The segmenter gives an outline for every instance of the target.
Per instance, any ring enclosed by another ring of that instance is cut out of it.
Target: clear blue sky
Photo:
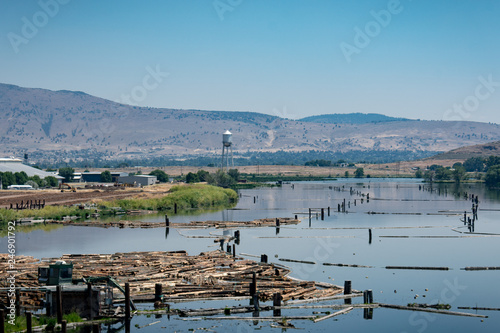
[[[44,0],[38,1],[8,0],[0,3],[0,82],[56,90],[77,90],[115,101],[124,101],[123,95],[136,94],[131,99],[134,104],[157,107],[220,110],[254,111],[294,118],[326,113],[373,112],[402,117],[426,119],[457,119],[500,123],[500,1],[490,0],[400,0],[343,1],[339,0],[212,0],[144,1]],[[160,75],[157,82],[147,72],[158,68],[169,75]],[[371,11],[380,13],[378,23]],[[50,4],[44,10],[40,3]]]

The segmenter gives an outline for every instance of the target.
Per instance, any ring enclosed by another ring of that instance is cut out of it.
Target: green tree
[[[417,170],[415,173],[415,178],[422,178],[423,176],[423,174],[421,170]]]
[[[438,180],[449,180],[452,178],[452,174],[451,170],[448,169],[443,167],[441,167],[435,170],[435,179]]]
[[[199,170],[197,173],[198,177],[201,183],[202,182],[209,182],[210,175],[209,172],[208,172],[204,170]]]
[[[452,172],[452,178],[456,181],[454,182],[459,183],[466,178],[467,175],[464,167],[462,166],[456,166]]]
[[[350,174],[349,176],[349,171],[345,171],[345,175],[344,173],[345,178],[349,178]]]
[[[20,185],[22,185],[26,183],[29,179],[28,175],[23,171],[19,172],[14,173],[15,180],[15,184]]]
[[[39,186],[36,182],[32,180],[28,180],[24,185],[28,185],[32,186],[33,189],[38,189],[39,187]]]
[[[45,186],[46,182],[37,175],[33,175],[35,176],[29,177],[29,180],[34,181],[36,184],[37,182],[38,187],[42,187]]]
[[[151,175],[156,176],[158,181],[164,183],[168,182],[169,181],[169,177],[168,176],[164,171],[158,169],[153,171],[148,175]]]
[[[111,183],[113,181],[112,178],[111,174],[109,170],[106,170],[101,173],[101,182],[107,183]]]
[[[355,178],[363,178],[364,176],[364,169],[362,168],[357,168],[354,173]]]
[[[488,187],[492,188],[493,187],[499,187],[500,185],[500,165],[490,166],[485,176],[485,183]]]
[[[432,183],[434,180],[435,176],[435,172],[431,170],[427,170],[427,172],[426,170],[423,176],[424,180]]]
[[[74,177],[74,169],[70,167],[64,167],[59,169],[59,175],[62,177],[64,177],[64,181],[66,182],[70,182]]]
[[[484,171],[484,159],[480,157],[472,157],[463,162],[463,166],[467,172],[480,172]]]
[[[58,186],[58,181],[56,177],[52,176],[48,176],[44,178],[45,182],[46,182],[47,186],[54,187]]]
[[[5,173],[1,173],[2,181],[2,185],[5,190],[8,186],[16,184],[15,183],[15,178],[13,173],[11,172],[3,172]]]
[[[459,167],[463,167],[463,164],[461,162],[457,162],[453,164],[452,168],[455,169]]]
[[[486,166],[488,169],[493,166],[500,165],[500,156],[489,156],[486,160],[485,162]]]
[[[223,187],[227,188],[233,184],[234,184],[234,179],[225,172],[219,169],[215,174],[210,180],[209,183],[212,185]]]
[[[236,183],[239,179],[240,174],[239,171],[236,169],[231,169],[228,172],[228,174]]]
[[[197,174],[190,172],[186,175],[186,182],[189,183],[195,183],[199,182],[199,179]]]

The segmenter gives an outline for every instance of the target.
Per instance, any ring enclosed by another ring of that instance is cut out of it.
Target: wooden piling
[[[250,296],[254,296],[256,293],[257,287],[256,278],[256,274],[254,271],[252,274],[252,282],[250,284]]]
[[[324,208],[321,208],[321,220],[324,220],[325,215]]]
[[[4,311],[3,309],[0,309],[0,333],[4,333],[5,322]]]
[[[126,283],[125,284],[125,318],[128,319],[130,318],[130,286],[128,282]]]
[[[230,254],[231,254],[231,245],[228,243],[226,247],[226,252]]]
[[[174,203],[174,213],[177,214],[177,203]]]
[[[265,254],[261,254],[261,263],[268,263],[268,256]]]
[[[61,323],[62,321],[62,298],[62,293],[61,286],[59,285],[57,286],[56,287],[56,303],[57,301],[56,307],[57,323]]]
[[[27,333],[32,333],[32,313],[28,311],[27,313],[26,311],[26,321],[27,329]]]
[[[341,206],[342,205],[338,204],[338,212],[341,212]]]
[[[280,307],[281,305],[281,293],[278,292],[273,294],[273,306],[276,307]],[[273,316],[276,317],[280,317],[281,315],[281,309],[274,309],[273,312]]]
[[[20,315],[21,306],[20,297],[20,289],[18,288],[16,288],[15,293],[15,313],[16,317],[19,317]]]
[[[100,331],[100,325],[98,324],[93,324],[92,327],[92,333],[99,333]]]
[[[156,283],[155,286],[155,302],[157,301],[161,301],[162,299],[162,284],[158,283]]]
[[[348,295],[352,293],[352,285],[350,280],[346,280],[344,283],[344,295]],[[345,304],[351,304],[352,302],[351,298],[346,298],[344,301]]]
[[[91,320],[93,320],[93,310],[92,293],[92,287],[91,283],[87,283],[87,299],[89,311],[89,315],[88,319]]]
[[[232,247],[232,249],[233,259],[236,255],[236,251],[235,246],[237,245],[233,244]]]
[[[275,223],[276,221],[276,227],[279,227],[280,226],[280,222],[279,218],[276,218]]]
[[[169,224],[169,219],[167,214],[165,214],[165,221],[166,227],[170,227],[169,226],[170,222]]]
[[[329,217],[330,215],[330,206],[327,207],[327,213]]]
[[[61,332],[63,333],[67,333],[67,321],[65,320],[63,320],[61,324]]]
[[[372,242],[372,229],[368,229],[369,233],[369,244],[373,243]]]

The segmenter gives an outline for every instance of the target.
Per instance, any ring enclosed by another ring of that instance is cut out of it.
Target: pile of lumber
[[[251,286],[255,272],[256,290],[261,300],[271,299],[274,293],[281,293],[283,300],[306,299],[331,296],[342,293],[343,289],[334,285],[318,286],[315,282],[295,280],[287,277],[289,270],[281,266],[239,258],[218,250],[190,256],[184,251],[168,252],[140,252],[105,254],[70,254],[57,258],[45,258],[40,261],[31,257],[19,256],[16,264],[18,272],[16,286],[21,288],[40,287],[37,280],[38,268],[62,260],[73,264],[73,279],[87,277],[110,276],[117,280],[122,287],[128,281],[133,299],[151,300],[154,298],[155,284],[161,284],[164,301],[202,298],[251,296]],[[25,304],[35,304],[41,301],[41,292],[30,294],[28,303],[25,296]],[[6,274],[7,268],[5,254],[0,254],[0,276]],[[5,303],[7,299],[6,290],[0,291],[0,301]],[[4,279],[0,283],[0,288],[7,288],[6,283]],[[121,295],[117,290],[114,295]]]

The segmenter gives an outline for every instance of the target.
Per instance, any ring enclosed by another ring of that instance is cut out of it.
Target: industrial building
[[[125,184],[137,186],[146,186],[155,184],[157,181],[157,177],[152,175],[133,175],[135,176],[131,176],[119,177],[118,182],[122,184]]]
[[[12,172],[10,173],[23,172],[23,171],[29,176],[27,177],[32,177],[36,175],[43,179],[46,177],[51,176],[57,178],[60,183],[64,178],[58,175],[54,172],[47,172],[30,166],[22,163],[24,162],[20,159],[12,158],[0,158],[0,172]]]
[[[94,182],[98,183],[102,182],[101,177],[101,172],[84,172],[82,173],[81,174],[81,181],[84,182]],[[112,183],[117,183],[119,178],[121,177],[128,176],[128,173],[124,172],[110,172],[112,179]]]

